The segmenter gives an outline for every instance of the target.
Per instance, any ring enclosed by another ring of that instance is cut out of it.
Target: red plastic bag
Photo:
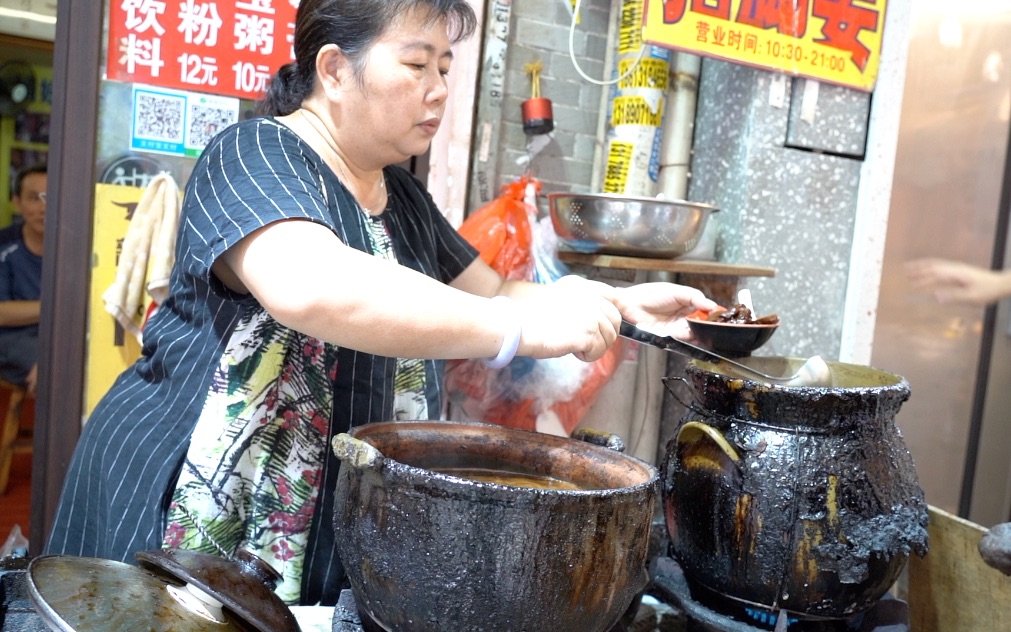
[[[499,196],[470,215],[459,228],[459,233],[479,251],[482,259],[506,279],[515,280],[530,280],[533,268],[531,249],[532,234],[531,227],[531,217],[536,217],[536,207],[532,208],[525,200],[528,185],[533,185],[536,191],[540,191],[540,183],[527,176],[504,186]]]
[[[519,357],[502,369],[491,369],[478,360],[466,360],[452,363],[446,377],[446,385],[451,397],[467,419],[533,431],[558,426],[569,436],[596,400],[600,390],[612,377],[625,353],[623,341],[619,339],[601,358],[591,363],[582,362],[571,355],[559,358],[537,360]]]
[[[479,360],[451,361],[446,377],[446,387],[450,397],[468,419],[529,430],[538,430],[540,426],[560,428],[569,435],[594,402],[600,390],[612,376],[624,354],[623,342],[619,340],[597,362],[585,363],[572,356],[539,360],[519,356],[503,369],[491,369]],[[503,187],[500,196],[477,211],[465,220],[459,232],[480,251],[482,259],[506,279],[551,283],[567,273],[564,264],[556,258],[551,224],[536,221],[536,196],[541,184],[533,178],[524,177]]]

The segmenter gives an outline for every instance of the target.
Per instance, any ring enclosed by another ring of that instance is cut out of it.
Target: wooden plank
[[[986,564],[978,552],[978,541],[988,531],[984,527],[953,515],[935,507],[929,507],[929,552],[922,560],[914,554],[910,557],[908,573],[908,595],[911,629],[917,632],[971,632],[1011,630],[1011,578]]]
[[[677,273],[735,276],[755,276],[770,277],[775,276],[775,268],[748,264],[735,264],[712,261],[632,257],[613,255],[579,253],[567,251],[559,251],[559,259],[564,262],[606,268],[655,271],[665,271]]]

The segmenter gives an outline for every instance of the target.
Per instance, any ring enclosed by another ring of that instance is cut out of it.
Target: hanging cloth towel
[[[146,316],[152,312],[151,308],[161,303],[167,297],[169,277],[174,263],[174,252],[180,207],[180,198],[177,184],[169,173],[161,172],[150,181],[135,209],[123,242],[114,283],[102,294],[106,309],[126,330],[140,339]],[[154,302],[151,306],[143,306],[145,290]]]

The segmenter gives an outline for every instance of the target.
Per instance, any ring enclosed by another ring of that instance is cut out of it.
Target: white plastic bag
[[[28,549],[29,541],[24,536],[19,525],[15,524],[3,545],[0,549],[0,559],[11,557],[26,557]]]

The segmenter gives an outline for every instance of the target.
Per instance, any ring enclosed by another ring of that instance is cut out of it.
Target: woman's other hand
[[[621,288],[613,288],[612,299],[624,318],[642,329],[661,335],[671,336],[684,340],[691,340],[691,332],[683,317],[697,310],[710,311],[717,307],[717,303],[705,296],[702,291],[692,287],[666,282],[648,282]]]

